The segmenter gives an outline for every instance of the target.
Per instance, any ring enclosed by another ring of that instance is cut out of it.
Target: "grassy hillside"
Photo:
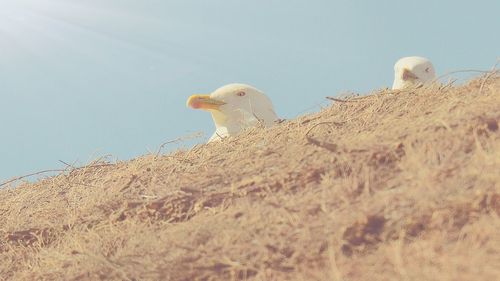
[[[400,92],[382,91],[366,97],[334,102],[319,113],[284,122],[271,129],[253,128],[241,136],[166,155],[149,155],[133,160],[114,164],[96,163],[36,182],[0,190],[0,280],[440,280],[493,280],[500,275],[500,76],[490,74],[459,87],[438,85]]]

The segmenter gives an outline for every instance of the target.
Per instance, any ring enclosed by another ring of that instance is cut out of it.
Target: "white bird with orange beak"
[[[187,106],[195,109],[202,109],[210,112],[215,123],[216,131],[209,140],[209,142],[220,139],[224,137],[237,135],[242,131],[247,128],[255,126],[260,123],[267,127],[273,126],[279,119],[274,110],[271,100],[263,93],[257,89],[251,86],[243,84],[229,84],[218,89],[208,95],[193,95],[188,98],[187,102]]]
[[[410,87],[414,87],[425,84],[430,83],[436,79],[435,70],[430,60],[422,57],[413,56],[411,57],[405,57],[398,60],[394,66],[395,76],[394,82],[392,88],[393,90],[402,89]]]

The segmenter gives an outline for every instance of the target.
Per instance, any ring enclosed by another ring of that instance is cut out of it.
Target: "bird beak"
[[[402,80],[416,80],[419,78],[416,75],[406,68],[403,71],[402,76]]]
[[[220,106],[226,104],[225,102],[214,99],[209,96],[211,95],[193,95],[188,98],[187,102],[187,106],[192,108],[194,109],[215,110],[219,110]]]

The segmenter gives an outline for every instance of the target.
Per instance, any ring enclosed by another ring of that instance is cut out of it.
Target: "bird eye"
[[[238,92],[237,95],[241,97],[246,95],[246,93],[244,92]]]
[[[430,69],[429,67],[425,69],[425,72],[429,73]]]

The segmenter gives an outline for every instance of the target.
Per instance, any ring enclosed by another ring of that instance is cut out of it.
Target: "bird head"
[[[393,89],[400,89],[408,87],[414,86],[431,82],[436,78],[435,70],[430,60],[422,57],[406,57],[401,59],[396,63],[394,67],[395,77],[393,87]]]
[[[202,109],[211,112],[217,126],[228,126],[238,124],[238,126],[243,127],[254,125],[255,121],[263,121],[266,125],[270,125],[278,118],[274,112],[271,100],[263,93],[257,89],[251,86],[243,84],[229,84],[218,89],[208,95],[204,94],[193,95],[188,98],[187,102],[187,106],[196,109]]]

